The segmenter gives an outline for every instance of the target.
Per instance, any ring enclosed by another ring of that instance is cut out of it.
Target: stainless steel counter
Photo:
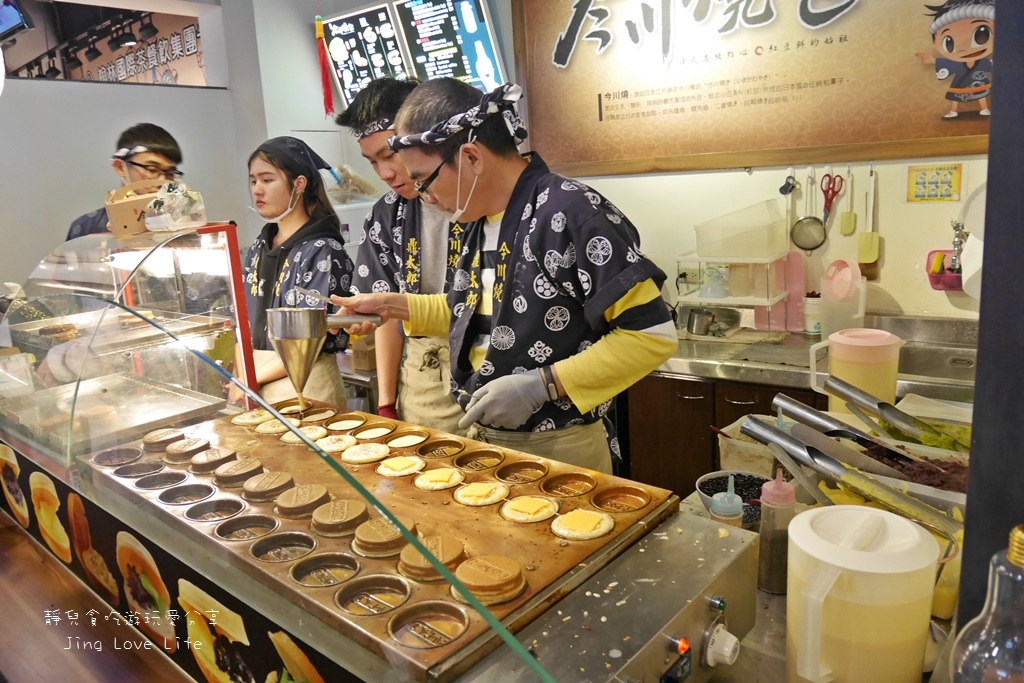
[[[717,669],[708,683],[781,683],[785,681],[786,633],[786,595],[773,595],[757,589],[756,594],[756,618],[754,628],[743,638],[739,657],[734,665]],[[680,503],[680,513],[709,518],[708,514],[695,491]]]
[[[719,526],[707,523],[707,514],[695,491],[680,504],[680,511],[589,581],[562,599],[517,636],[557,682],[603,682],[658,681],[676,657],[670,638],[689,634],[693,656],[691,680],[712,683],[782,683],[785,679],[785,619],[786,597],[770,595],[756,589],[756,551],[757,535],[730,528],[727,534],[719,534]],[[743,635],[739,657],[732,666],[721,665],[709,670],[698,664],[700,638],[693,638],[692,618],[701,623],[708,618],[704,600],[715,593],[727,598],[728,606],[724,613],[730,629]],[[460,678],[461,683],[483,683],[538,680],[507,648],[501,647]],[[680,608],[688,610],[691,600],[701,608],[687,618],[673,617]],[[709,588],[691,595],[686,584],[705,585]]]
[[[810,346],[821,339],[800,333],[791,333],[779,342],[736,343],[717,341],[680,341],[676,355],[658,368],[655,374],[687,376],[736,382],[808,389],[810,376],[809,357]],[[933,398],[973,403],[974,391],[973,372],[974,348],[957,344],[939,344],[929,341],[910,341],[901,350],[901,367],[907,366],[917,370],[920,365],[918,358],[925,355],[942,357],[931,365],[933,376],[900,372],[897,385],[897,396],[913,393]],[[823,382],[826,376],[825,348],[818,351],[819,361],[819,382]],[[934,376],[941,373],[949,376]]]

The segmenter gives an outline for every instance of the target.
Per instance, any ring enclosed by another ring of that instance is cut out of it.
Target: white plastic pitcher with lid
[[[796,516],[789,525],[787,605],[787,683],[917,683],[921,681],[940,546],[924,528],[890,512],[867,507],[842,505],[809,510]]]
[[[836,260],[829,265],[820,281],[821,299],[821,310],[820,314],[821,332],[823,339],[835,332],[843,329],[863,327],[866,303],[867,280],[861,274],[859,266],[856,262],[844,260]]]
[[[819,393],[827,394],[822,384],[818,382],[816,353],[819,349],[828,346],[829,373],[886,402],[895,404],[900,350],[904,343],[900,337],[886,331],[866,328],[843,329],[833,333],[826,339],[811,346],[809,350],[810,372],[810,387]],[[829,411],[850,413],[843,399],[829,395]]]

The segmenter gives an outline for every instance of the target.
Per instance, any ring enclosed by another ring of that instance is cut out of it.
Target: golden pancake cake
[[[609,514],[590,510],[578,509],[556,518],[551,524],[551,529],[554,534],[560,537],[572,540],[588,540],[600,537],[610,532],[614,527],[614,521]]]

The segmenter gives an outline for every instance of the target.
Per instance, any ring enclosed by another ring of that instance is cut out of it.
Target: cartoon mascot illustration
[[[951,79],[945,98],[951,102],[950,109],[943,117],[949,119],[958,117],[960,104],[966,102],[979,102],[979,116],[990,116],[989,98],[991,91],[992,61],[994,34],[995,0],[947,0],[943,5],[925,5],[931,12],[932,22],[930,26],[934,50],[939,56],[921,52],[915,53],[923,64],[935,64],[936,75],[939,81]]]

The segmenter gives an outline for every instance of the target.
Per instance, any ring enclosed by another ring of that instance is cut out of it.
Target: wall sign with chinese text
[[[94,63],[86,63],[78,72],[86,80],[173,85],[205,86],[206,82],[202,56],[202,47],[198,23],[196,17],[154,14],[152,18],[153,25],[158,29],[158,34],[149,41],[140,40],[136,45],[122,47],[110,54],[105,40],[95,44],[104,55]]]
[[[531,148],[540,151],[550,165],[572,175],[620,173],[982,153],[987,150],[991,90],[992,0],[971,0],[969,23],[943,10],[929,10],[921,0],[710,0],[512,0],[519,79],[526,91]]]

